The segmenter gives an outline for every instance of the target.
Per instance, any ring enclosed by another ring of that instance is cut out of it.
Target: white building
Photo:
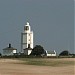
[[[22,52],[21,50],[22,53],[24,50],[25,55],[29,55],[31,52],[33,48],[33,31],[31,31],[31,28],[28,22],[27,23],[24,27],[24,31],[25,32],[21,33],[21,48]]]
[[[46,49],[46,55],[49,56],[56,56],[56,51],[55,50],[53,51],[47,51]]]
[[[3,49],[3,56],[15,55],[13,54],[17,53],[17,49],[10,46],[12,45],[10,43],[9,46]]]

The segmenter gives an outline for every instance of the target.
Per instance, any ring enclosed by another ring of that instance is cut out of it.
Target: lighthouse
[[[25,32],[21,33],[21,52],[24,52],[25,55],[30,55],[31,52],[33,48],[33,31],[31,31],[31,28],[29,22],[27,22],[27,23],[24,27],[24,31]]]

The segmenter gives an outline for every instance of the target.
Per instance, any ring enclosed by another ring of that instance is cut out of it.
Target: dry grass
[[[15,60],[11,59],[0,59],[0,75],[75,75],[74,72],[75,64],[74,66],[75,61],[75,58],[66,58],[62,59],[18,59],[20,60],[13,59]],[[37,66],[37,64],[33,64],[31,65],[31,63],[29,63],[30,65],[26,65],[25,61],[26,62],[28,63],[28,62],[34,62],[35,61],[37,63],[38,63],[39,66]],[[18,63],[25,63],[23,64],[16,64]],[[39,64],[42,64],[41,67]],[[72,63],[73,61],[74,63]],[[45,64],[46,62],[46,66]],[[49,63],[49,67],[48,65]],[[64,65],[61,65],[62,64]]]
[[[63,66],[74,65],[74,60],[70,60],[70,57],[68,61],[68,59],[62,59],[64,58],[58,59],[54,58],[56,59],[44,58],[45,59],[41,58],[32,58],[34,59],[30,58],[21,58],[23,59],[18,59],[24,62],[21,63],[28,65],[32,65],[45,66],[53,66],[51,67],[55,66],[53,67],[57,66],[55,67],[59,66]]]

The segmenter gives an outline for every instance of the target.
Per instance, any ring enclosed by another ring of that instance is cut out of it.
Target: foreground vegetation
[[[22,63],[22,64],[31,65],[46,66],[55,66],[53,67],[58,66],[63,66],[74,65],[74,61],[72,60],[71,62],[69,57],[68,60],[64,60],[64,58],[59,59],[55,58],[50,58],[52,59],[48,58],[32,58],[34,59],[30,58],[19,58],[18,60],[24,61]]]

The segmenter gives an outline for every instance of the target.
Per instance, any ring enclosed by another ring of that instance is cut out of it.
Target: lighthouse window
[[[29,30],[29,27],[27,26],[26,25],[25,30]]]

